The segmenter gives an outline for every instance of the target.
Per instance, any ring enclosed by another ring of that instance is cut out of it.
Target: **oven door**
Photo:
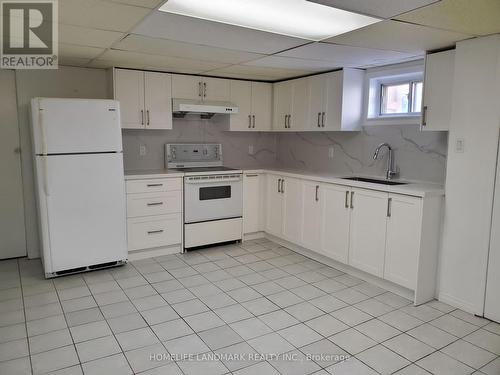
[[[225,175],[190,176],[184,178],[185,208],[185,223],[192,223],[222,219],[242,217],[242,174],[230,174]]]

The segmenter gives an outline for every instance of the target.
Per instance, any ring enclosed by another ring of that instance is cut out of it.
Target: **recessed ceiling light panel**
[[[381,21],[379,19],[302,0],[169,0],[158,9],[161,11],[223,23],[315,41],[321,40],[344,33]]]

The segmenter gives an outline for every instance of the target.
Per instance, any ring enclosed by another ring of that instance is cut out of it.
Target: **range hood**
[[[201,118],[208,119],[212,117],[216,114],[233,114],[238,113],[238,107],[232,103],[217,101],[201,101],[186,99],[172,99],[172,104],[173,116],[177,118],[183,118],[187,114],[199,114]]]

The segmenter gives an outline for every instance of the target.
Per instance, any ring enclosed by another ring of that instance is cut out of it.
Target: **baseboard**
[[[243,241],[247,241],[256,239],[265,238],[265,232],[261,231],[259,232],[247,233],[243,235]]]
[[[462,300],[445,293],[440,292],[439,294],[438,292],[438,300],[442,302],[457,308],[474,315],[482,316],[483,312],[482,311],[478,312],[476,308],[471,304]]]
[[[129,251],[128,256],[128,261],[133,261],[150,258],[155,257],[180,253],[182,252],[182,247],[180,243],[176,245],[148,249]]]

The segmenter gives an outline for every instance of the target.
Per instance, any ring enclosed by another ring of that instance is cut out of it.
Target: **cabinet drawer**
[[[182,190],[182,178],[167,178],[165,179],[152,179],[130,180],[126,181],[126,191],[129,195],[129,193],[136,193],[159,192],[164,192],[171,191]]]
[[[171,245],[181,243],[182,231],[182,226],[181,213],[176,214],[155,216],[154,217],[138,218],[131,218],[127,220],[128,238],[128,250],[130,251]]]
[[[127,218],[136,217],[170,214],[175,213],[180,213],[182,210],[182,196],[181,191],[173,191],[169,192],[149,193],[127,194]]]

